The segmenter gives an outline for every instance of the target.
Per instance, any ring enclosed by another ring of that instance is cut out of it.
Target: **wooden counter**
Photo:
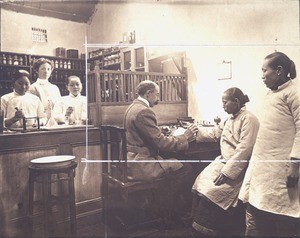
[[[61,154],[73,154],[76,158],[78,165],[76,169],[75,184],[75,191],[77,218],[78,226],[80,223],[93,222],[95,218],[99,219],[102,210],[100,189],[101,183],[101,164],[97,163],[87,164],[80,161],[88,156],[89,161],[94,159],[99,160],[101,153],[100,145],[101,139],[99,128],[78,128],[76,129],[71,129],[22,133],[18,132],[13,134],[1,134],[0,137],[0,182],[0,198],[4,208],[4,213],[6,217],[8,232],[11,236],[22,236],[27,229],[28,195],[28,166],[31,160],[40,157]],[[35,220],[38,225],[36,228],[37,232],[41,228],[40,219],[42,215],[40,211],[35,211]],[[69,225],[63,225],[68,221],[63,216],[57,219],[61,225],[67,229]],[[85,177],[87,181],[84,185],[83,178],[84,171],[87,172]],[[54,208],[53,214],[58,213]]]

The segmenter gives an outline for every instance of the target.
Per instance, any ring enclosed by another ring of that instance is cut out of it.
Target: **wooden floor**
[[[173,229],[165,230],[160,230],[155,227],[133,231],[130,233],[130,237],[135,238],[170,238],[196,238],[193,233],[192,230],[191,226],[180,226]],[[96,225],[87,226],[83,228],[79,228],[77,233],[78,233],[77,237],[84,238],[92,238],[90,237],[99,238],[120,238],[124,237],[123,235],[109,228],[102,224],[94,224]]]

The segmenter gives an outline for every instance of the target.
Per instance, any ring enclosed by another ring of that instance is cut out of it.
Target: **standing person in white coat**
[[[207,236],[225,236],[240,235],[244,233],[244,215],[245,211],[242,203],[238,201],[238,196],[255,141],[259,127],[259,123],[256,116],[246,109],[245,105],[249,100],[248,96],[243,93],[239,88],[230,88],[224,92],[222,99],[224,109],[230,116],[225,122],[222,132],[218,127],[213,129],[210,133],[206,127],[200,127],[196,138],[197,142],[215,141],[220,139],[221,154],[202,171],[198,176],[193,186],[194,197],[192,210],[193,222],[192,226],[200,237]]]
[[[86,124],[87,116],[87,97],[81,95],[81,93],[83,86],[79,77],[74,75],[71,75],[66,80],[66,86],[68,91],[70,95],[61,97],[54,106],[53,113],[55,120],[59,123],[71,124],[81,125]]]
[[[240,193],[239,198],[247,203],[246,220],[246,236],[252,236],[291,237],[297,235],[300,224],[299,223],[300,214],[299,187],[300,139],[300,94],[298,88],[292,80],[296,77],[296,71],[294,62],[286,55],[280,52],[275,52],[265,57],[262,67],[263,77],[263,81],[270,90],[267,94],[264,101],[264,114],[261,118],[260,123],[260,127],[250,162]]]
[[[31,84],[31,85],[28,91],[29,92],[39,97],[43,105],[48,119],[51,117],[51,113],[54,106],[57,100],[61,99],[61,94],[59,89],[56,85],[49,82],[49,79],[51,75],[54,68],[53,62],[47,59],[43,58],[39,58],[39,59],[35,61],[33,65],[33,69],[38,73],[38,78],[35,83]]]

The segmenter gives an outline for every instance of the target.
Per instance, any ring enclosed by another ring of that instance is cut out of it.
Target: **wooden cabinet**
[[[147,52],[145,47],[125,47],[127,48],[122,48],[120,53],[121,55],[121,70],[136,71],[144,72],[148,72]]]
[[[23,69],[28,71],[31,75],[31,83],[35,82],[37,78],[37,73],[33,69],[33,62],[37,59],[43,57],[48,59],[52,61],[54,65],[54,69],[49,80],[49,81],[58,86],[62,95],[67,95],[68,93],[65,86],[65,81],[68,76],[73,75],[79,76],[83,84],[82,94],[85,95],[85,63],[84,59],[64,58],[50,56],[34,55],[23,54],[10,52],[0,52],[0,96],[13,91],[13,80],[18,69]]]
[[[89,53],[89,57],[88,62],[90,65],[90,69],[91,71],[95,69],[95,67],[99,67],[99,69],[104,70],[112,70],[135,71],[141,71],[148,72],[148,67],[145,47],[138,47],[132,46],[134,47],[114,47],[96,50]]]

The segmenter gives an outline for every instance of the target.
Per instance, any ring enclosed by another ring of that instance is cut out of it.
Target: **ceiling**
[[[1,7],[4,9],[24,13],[41,16],[53,17],[59,19],[85,23],[89,22],[94,13],[96,4],[98,3],[98,0],[83,0],[71,1],[66,0],[62,1],[63,0],[57,1],[33,1],[26,0],[28,1],[19,1],[1,2]]]
[[[0,8],[12,11],[29,14],[40,16],[54,17],[59,19],[72,21],[84,23],[88,23],[92,18],[95,11],[95,8],[98,3],[123,3],[136,2],[141,3],[141,0],[0,0]],[[143,3],[168,4],[188,4],[192,3],[197,4],[210,4],[214,3],[223,2],[227,0],[143,0]]]

